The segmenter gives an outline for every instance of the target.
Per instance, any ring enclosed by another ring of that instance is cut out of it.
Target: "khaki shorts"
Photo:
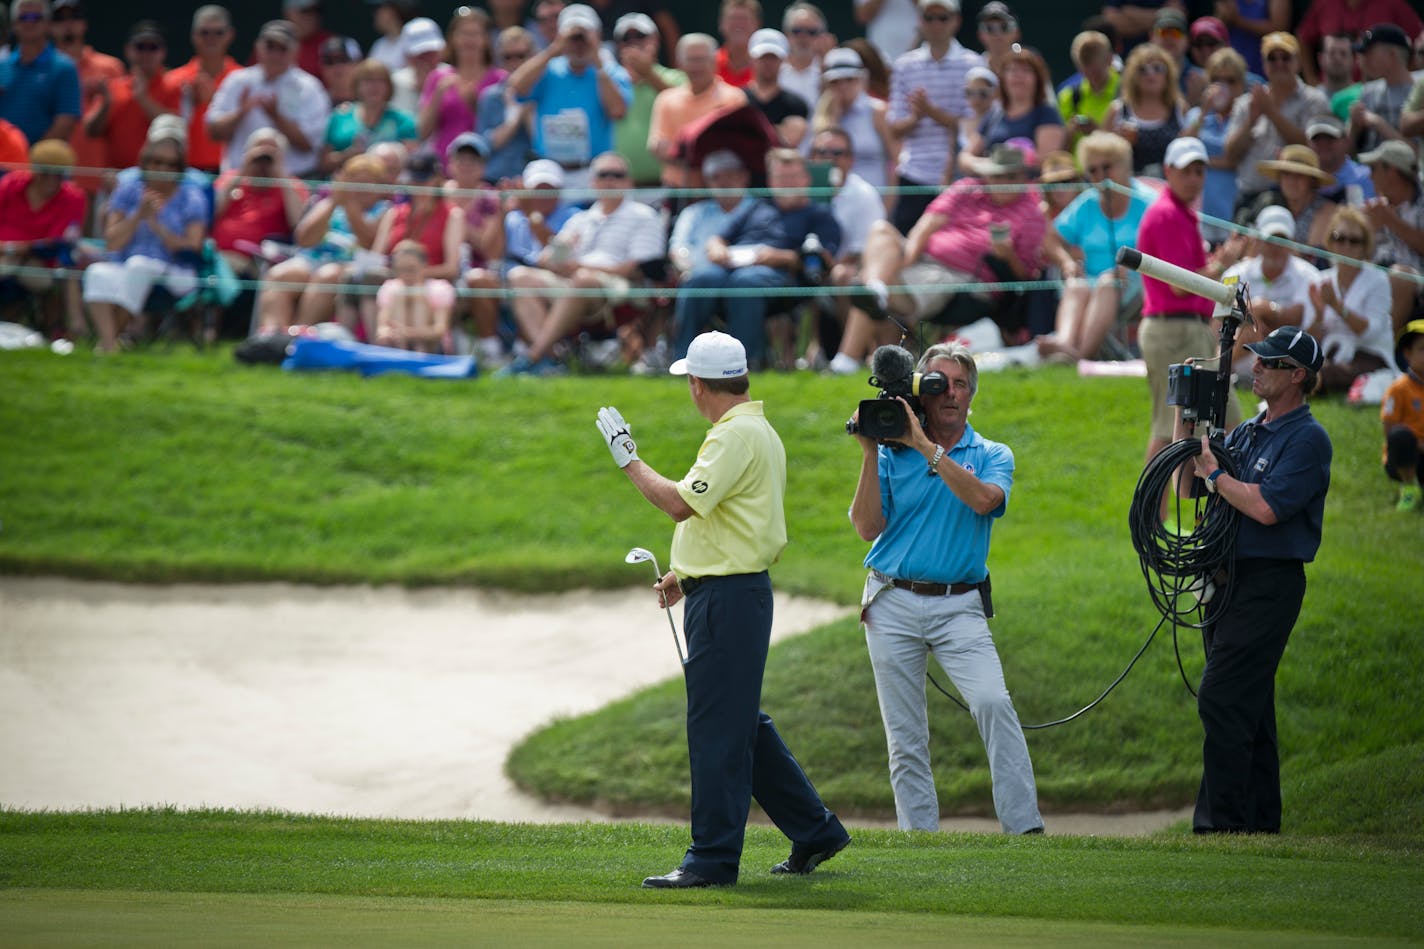
[[[1219,342],[1209,323],[1198,318],[1169,318],[1157,316],[1142,318],[1137,339],[1146,366],[1152,402],[1151,437],[1155,439],[1171,440],[1175,431],[1176,407],[1167,404],[1169,366],[1193,358],[1195,364],[1214,371],[1217,365],[1216,354]],[[1241,419],[1240,407],[1233,388],[1228,396],[1226,430],[1233,428]]]
[[[611,308],[620,304],[627,300],[631,284],[628,279],[609,273],[591,268],[583,268],[583,272],[593,276],[605,293],[598,306],[592,306],[585,318],[604,317]],[[572,287],[572,282],[550,271],[537,268],[523,268],[542,284],[552,289]]]
[[[916,320],[935,315],[946,306],[954,295],[959,292],[958,287],[964,284],[981,283],[979,279],[970,274],[947,267],[936,261],[926,258],[911,264],[902,270],[899,282],[909,288],[904,292],[914,300],[914,311],[910,316]]]

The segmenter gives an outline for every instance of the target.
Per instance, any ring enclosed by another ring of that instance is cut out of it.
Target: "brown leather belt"
[[[891,583],[897,588],[904,589],[917,594],[927,596],[960,595],[974,591],[978,588],[978,584],[966,583],[955,583],[949,584],[917,581],[889,578]]]

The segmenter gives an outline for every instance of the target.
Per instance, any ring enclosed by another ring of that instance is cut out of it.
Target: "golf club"
[[[625,557],[625,562],[630,564],[644,562],[649,562],[653,565],[657,579],[661,580],[663,574],[653,553],[643,547],[633,547]],[[668,604],[664,608],[680,660],[683,665],[687,665],[687,659],[671,613],[671,608]]]

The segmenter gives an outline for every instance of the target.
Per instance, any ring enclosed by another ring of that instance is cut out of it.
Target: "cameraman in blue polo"
[[[920,358],[918,372],[942,372],[948,381],[943,392],[922,395],[923,427],[904,399],[905,432],[883,444],[856,431],[864,456],[849,516],[861,539],[874,542],[864,562],[870,569],[862,600],[862,617],[888,744],[890,775],[900,829],[937,831],[940,811],[930,764],[925,682],[929,654],[933,654],[964,698],[979,729],[988,756],[996,812],[1005,833],[1042,833],[1033,771],[1023,731],[1005,683],[1002,666],[986,620],[993,612],[989,598],[987,560],[992,523],[1005,512],[1015,469],[1010,448],[982,437],[967,423],[977,385],[977,367],[968,349],[957,343],[931,345]]]
[[[1300,327],[1284,326],[1246,347],[1254,354],[1251,389],[1267,408],[1229,433],[1224,443],[1238,474],[1226,474],[1204,436],[1201,453],[1192,459],[1197,478],[1240,513],[1231,572],[1230,600],[1221,616],[1203,630],[1206,664],[1198,690],[1198,710],[1204,729],[1203,774],[1192,823],[1195,833],[1279,833],[1281,824],[1281,798],[1274,696],[1275,674],[1300,611],[1306,587],[1304,564],[1313,560],[1320,544],[1333,450],[1327,431],[1316,421],[1305,398],[1313,391],[1324,358],[1318,342]]]

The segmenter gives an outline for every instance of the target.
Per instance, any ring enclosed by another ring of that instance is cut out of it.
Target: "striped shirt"
[[[972,116],[965,94],[965,75],[971,67],[983,64],[983,57],[953,40],[944,58],[933,59],[927,43],[904,54],[896,60],[892,74],[888,113],[890,122],[898,122],[911,116],[910,95],[917,89],[924,89],[931,104],[963,119]],[[949,164],[955,136],[947,129],[927,117],[922,119],[904,136],[897,171],[900,176],[921,184],[935,184],[941,180]]]
[[[659,258],[666,253],[666,231],[660,215],[648,205],[626,198],[609,214],[598,204],[574,215],[558,232],[557,242],[570,248],[571,256],[580,263],[598,267],[610,267],[630,261],[643,262]]]

